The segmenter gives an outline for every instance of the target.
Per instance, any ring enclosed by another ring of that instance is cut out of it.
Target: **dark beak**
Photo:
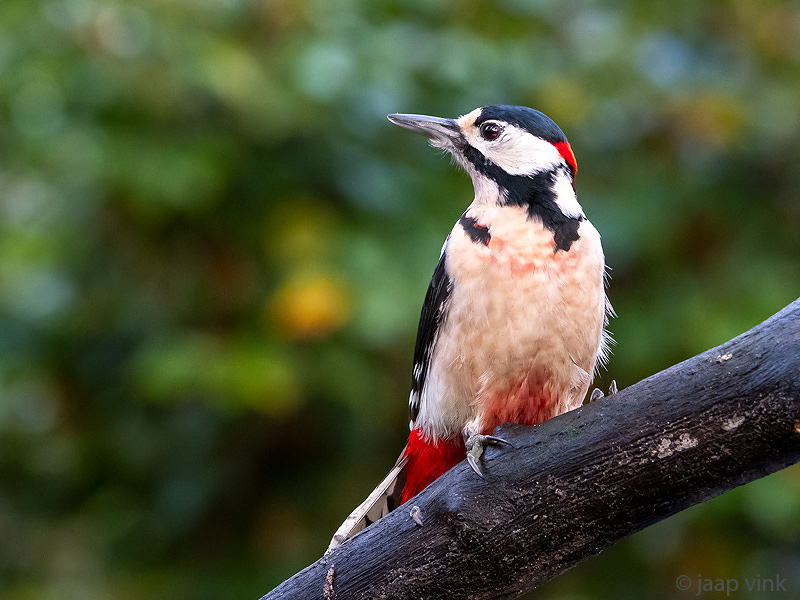
[[[456,141],[461,137],[461,131],[459,126],[455,120],[430,116],[411,114],[392,114],[387,117],[389,121],[399,126],[422,134],[431,139],[434,145],[447,145],[452,147]]]

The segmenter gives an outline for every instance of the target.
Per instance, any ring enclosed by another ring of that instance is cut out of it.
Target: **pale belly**
[[[577,240],[569,251],[553,253],[552,236],[544,227],[532,231],[528,222],[525,236],[509,230],[505,239],[516,240],[516,245],[504,241],[502,228],[494,227],[489,247],[477,245],[456,228],[451,236],[452,252],[446,265],[454,283],[447,316],[447,323],[438,339],[416,423],[432,438],[448,438],[461,433],[465,425],[486,434],[504,422],[536,424],[581,405],[590,384],[597,357],[602,348],[606,305],[604,286],[604,262],[599,236],[589,222],[583,222]]]

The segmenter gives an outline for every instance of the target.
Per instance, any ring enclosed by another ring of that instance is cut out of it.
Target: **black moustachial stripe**
[[[487,226],[479,224],[477,220],[468,216],[464,213],[459,220],[459,223],[470,238],[474,243],[488,246],[491,239],[491,235]]]
[[[507,193],[506,204],[526,208],[529,218],[540,218],[545,227],[552,231],[556,250],[568,251],[572,244],[579,238],[578,229],[584,217],[575,217],[564,215],[557,205],[553,189],[559,170],[567,172],[565,167],[558,167],[553,170],[545,171],[531,175],[511,175],[487,158],[480,151],[465,142],[461,150],[466,159],[473,165],[478,172],[496,182]]]
[[[445,317],[448,303],[452,292],[453,284],[445,268],[446,252],[443,252],[435,269],[423,303],[419,324],[414,353],[412,377],[412,392],[410,396],[409,408],[411,421],[415,421],[419,412],[419,404],[421,395],[427,376],[436,335]]]

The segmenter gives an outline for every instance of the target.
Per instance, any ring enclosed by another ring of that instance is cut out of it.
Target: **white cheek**
[[[528,175],[552,169],[561,164],[563,160],[555,147],[551,144],[516,127],[507,126],[500,138],[493,142],[489,142],[476,135],[471,135],[468,141],[490,160],[511,175]]]

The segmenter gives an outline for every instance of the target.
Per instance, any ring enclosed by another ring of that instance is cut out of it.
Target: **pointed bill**
[[[435,145],[448,144],[452,145],[462,137],[461,130],[457,122],[453,119],[422,115],[412,114],[392,114],[387,116],[389,121],[399,126],[424,135],[432,140]]]

